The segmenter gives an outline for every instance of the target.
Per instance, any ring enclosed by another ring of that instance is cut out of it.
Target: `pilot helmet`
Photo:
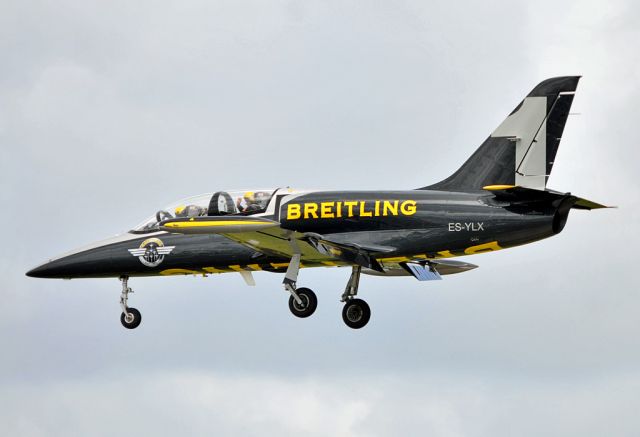
[[[244,193],[244,199],[248,202],[254,202],[255,200],[255,193],[251,191],[248,191]]]

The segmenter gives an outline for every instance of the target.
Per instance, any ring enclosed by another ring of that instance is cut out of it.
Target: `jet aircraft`
[[[140,311],[128,306],[129,278],[154,275],[203,275],[232,272],[239,273],[248,285],[255,285],[253,273],[257,271],[284,273],[283,285],[289,296],[289,307],[293,315],[302,318],[310,317],[317,308],[317,296],[311,289],[297,286],[300,268],[339,266],[350,267],[351,273],[340,300],[345,303],[341,314],[346,325],[355,329],[365,327],[372,314],[367,303],[358,297],[360,273],[382,276],[412,276],[420,281],[439,280],[442,276],[473,270],[477,265],[452,258],[500,250],[529,243],[559,234],[563,230],[571,209],[598,209],[606,206],[567,193],[546,188],[580,76],[564,76],[542,81],[528,94],[455,173],[440,182],[420,188],[401,191],[311,191],[286,188],[215,192],[181,200],[159,210],[128,232],[50,260],[26,273],[30,277],[71,279],[76,278],[117,277],[122,283],[120,303],[122,325],[129,330],[138,327],[141,321]]]

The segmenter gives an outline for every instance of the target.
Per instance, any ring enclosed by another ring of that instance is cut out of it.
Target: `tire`
[[[296,292],[304,304],[301,306],[297,303],[293,296],[290,296],[289,301],[289,308],[292,314],[297,317],[301,318],[305,318],[311,316],[315,311],[317,307],[317,298],[315,294],[311,289],[305,288],[298,288]]]
[[[359,329],[365,326],[369,322],[371,314],[370,307],[364,300],[358,299],[352,299],[347,301],[343,308],[342,317],[345,324],[352,329]]]
[[[123,326],[128,329],[135,329],[140,325],[141,321],[141,313],[135,308],[127,308],[128,313],[133,316],[133,320],[129,321],[126,320],[126,316],[124,312],[121,315],[120,319]]]

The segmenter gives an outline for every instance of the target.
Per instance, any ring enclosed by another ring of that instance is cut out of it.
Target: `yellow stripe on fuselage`
[[[166,223],[163,227],[174,228],[180,228],[203,227],[217,227],[228,226],[259,225],[269,226],[273,225],[272,223],[260,221],[242,221],[239,220],[235,221],[196,221],[174,222]]]

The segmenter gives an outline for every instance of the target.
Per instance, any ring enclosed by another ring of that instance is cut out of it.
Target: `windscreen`
[[[159,223],[165,220],[176,218],[185,218],[205,216],[238,215],[251,215],[265,212],[272,197],[275,189],[265,190],[245,190],[219,191],[212,193],[208,193],[180,200],[158,210],[150,217],[134,228],[132,232],[144,233],[158,230]]]

